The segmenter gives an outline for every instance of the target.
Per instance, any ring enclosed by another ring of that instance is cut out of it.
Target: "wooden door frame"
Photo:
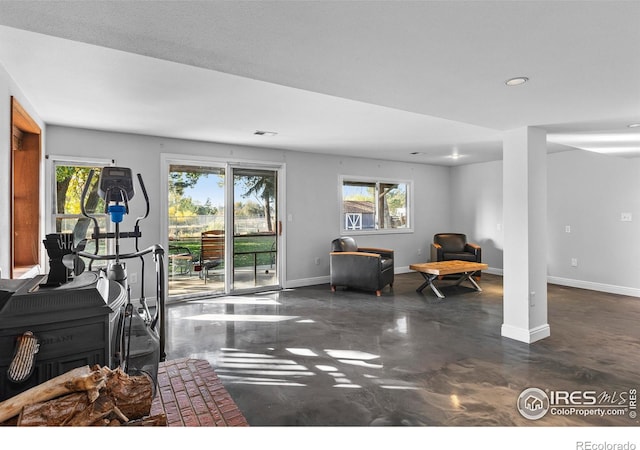
[[[11,164],[10,204],[11,213],[10,248],[11,256],[9,278],[14,278],[19,275],[16,270],[17,267],[31,267],[40,264],[41,219],[40,214],[42,200],[40,189],[42,147],[40,127],[12,95],[11,100],[11,130],[10,134]],[[16,238],[16,233],[23,234],[18,241]],[[25,222],[24,216],[29,217]],[[29,246],[29,250],[24,249]]]

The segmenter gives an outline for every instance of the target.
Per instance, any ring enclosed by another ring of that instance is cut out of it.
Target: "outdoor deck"
[[[169,295],[171,296],[213,291],[224,292],[224,269],[209,270],[209,276],[206,284],[203,278],[204,274],[201,272],[192,271],[171,275],[171,269],[169,272]],[[278,284],[278,279],[275,265],[257,265],[254,273],[254,266],[246,267],[236,268],[234,275],[234,287],[236,290],[241,289],[249,289],[259,286],[269,286]]]
[[[168,256],[169,266],[168,275],[170,296],[176,296],[206,292],[224,292],[225,276],[225,267],[224,263],[206,269],[199,255],[204,255],[203,250],[204,241],[199,237],[193,237],[170,241]],[[276,237],[275,233],[252,233],[234,236],[234,253],[233,286],[234,290],[241,290],[264,286],[273,286],[279,284],[276,269],[277,256]],[[224,259],[224,247],[218,251]],[[218,238],[224,240],[224,236],[219,233]]]

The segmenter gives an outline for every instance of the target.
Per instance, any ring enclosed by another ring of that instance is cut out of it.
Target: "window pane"
[[[94,231],[93,222],[81,215],[81,206],[82,194],[89,177],[90,171],[94,170],[90,187],[85,198],[85,209],[88,214],[96,217],[101,228],[101,232],[105,232],[107,227],[104,202],[98,194],[98,185],[101,169],[100,167],[94,167],[78,165],[69,165],[61,163],[55,165],[55,202],[54,207],[55,229],[57,233],[72,233],[74,237],[74,243],[78,244],[83,238],[89,241],[85,251],[94,252],[89,247],[95,245],[91,239],[91,235]]]
[[[380,207],[381,215],[381,219],[380,228],[408,228],[407,217],[407,185],[403,183],[393,184],[386,184],[380,183],[380,195],[381,203]]]
[[[199,245],[202,232],[209,230],[224,230],[224,169],[214,167],[173,165],[169,166],[169,197],[168,201],[169,241],[181,241],[195,247]]]
[[[85,201],[85,206],[87,213],[104,213],[104,203],[98,194],[97,189],[101,168],[95,167],[64,165],[56,165],[56,197],[55,214],[81,214],[81,205],[80,205],[82,193],[88,179],[89,174],[92,168],[94,173],[91,183],[91,187],[88,192]]]
[[[350,182],[345,181],[342,188],[343,208],[343,227],[347,230],[368,230],[375,229],[376,216],[375,193],[376,187],[375,183]]]

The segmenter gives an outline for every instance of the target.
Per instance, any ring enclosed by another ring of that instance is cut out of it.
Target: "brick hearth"
[[[178,427],[249,426],[244,416],[226,390],[213,369],[206,360],[184,358],[160,363],[158,374],[158,391],[152,404],[151,415],[165,413],[168,426]]]

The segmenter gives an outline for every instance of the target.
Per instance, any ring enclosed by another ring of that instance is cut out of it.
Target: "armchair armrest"
[[[465,250],[471,252],[475,255],[476,259],[476,261],[481,262],[482,260],[482,251],[480,246],[476,244],[470,243],[469,243],[465,246]]]
[[[365,252],[357,251],[359,252],[330,252],[330,256],[347,256],[364,257],[368,257],[379,258],[382,256],[381,255],[377,253]]]
[[[365,247],[361,247],[357,249],[360,252],[370,253],[377,254],[383,257],[388,258],[393,258],[394,256],[394,249],[377,248]]]
[[[465,251],[471,252],[477,255],[481,248],[479,245],[471,243],[467,243],[465,246]]]
[[[373,274],[378,274],[382,259],[379,254],[362,252],[330,252],[330,262],[332,277],[338,279],[368,278]],[[334,284],[342,284],[339,281]]]
[[[431,243],[431,262],[435,262],[439,261],[443,259],[443,255],[442,246],[439,244],[435,243]]]

